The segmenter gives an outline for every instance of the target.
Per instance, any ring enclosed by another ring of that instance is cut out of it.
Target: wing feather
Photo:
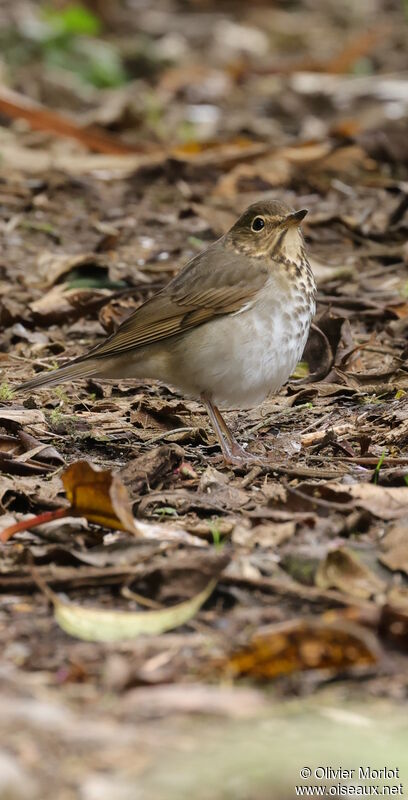
[[[222,239],[191,261],[179,275],[159,293],[145,303],[128,318],[111,337],[91,351],[86,357],[98,358],[114,356],[136,348],[140,348],[187,331],[217,316],[236,312],[242,309],[262,288],[266,281],[268,273],[266,267],[256,264],[248,281],[248,257],[243,264],[240,254],[223,250],[224,268],[216,273],[213,260],[217,253],[213,251],[222,244]]]

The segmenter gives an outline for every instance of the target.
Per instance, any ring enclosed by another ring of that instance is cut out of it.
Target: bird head
[[[254,257],[272,258],[275,262],[298,263],[304,256],[304,242],[300,227],[301,222],[307,214],[307,210],[296,211],[283,202],[270,200],[256,203],[249,206],[226,235],[226,240],[238,251]]]

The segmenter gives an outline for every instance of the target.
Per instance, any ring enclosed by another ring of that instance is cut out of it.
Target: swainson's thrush
[[[27,390],[68,380],[93,376],[100,378],[151,378],[173,385],[187,395],[200,398],[205,405],[227,463],[244,462],[249,457],[235,440],[218,408],[246,409],[260,404],[268,394],[275,392],[288,380],[302,354],[315,310],[316,286],[305,252],[303,237],[299,226],[307,211],[295,212],[282,202],[266,201],[253,204],[243,213],[231,229],[206,250],[195,257],[159,292],[130,315],[114,334],[89,352],[57,370],[40,375],[18,388]]]

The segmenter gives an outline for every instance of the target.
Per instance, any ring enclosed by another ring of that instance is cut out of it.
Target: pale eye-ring
[[[255,232],[260,232],[265,226],[265,219],[261,216],[256,216],[253,220],[251,225],[251,229]]]

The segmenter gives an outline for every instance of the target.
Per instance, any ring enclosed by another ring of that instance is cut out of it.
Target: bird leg
[[[219,410],[206,395],[202,394],[201,399],[206,408],[209,418],[218,439],[226,464],[245,464],[253,458],[239,445],[225,421]]]

